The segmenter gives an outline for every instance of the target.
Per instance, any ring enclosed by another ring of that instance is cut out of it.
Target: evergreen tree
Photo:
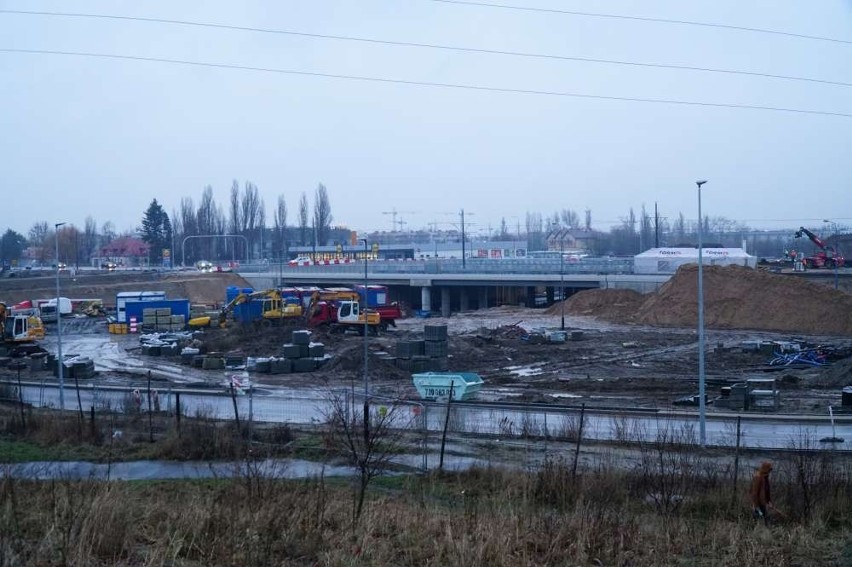
[[[142,239],[151,246],[149,253],[149,260],[151,263],[162,261],[162,250],[171,247],[172,231],[171,223],[168,215],[160,204],[154,199],[145,212],[143,217],[141,229]]]

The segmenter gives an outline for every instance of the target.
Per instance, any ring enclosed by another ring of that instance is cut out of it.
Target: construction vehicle
[[[286,322],[295,320],[303,315],[302,306],[296,302],[285,301],[276,288],[248,293],[240,293],[226,305],[222,308],[219,320],[220,327],[226,327],[229,315],[234,314],[234,320],[243,324],[254,323],[268,327],[280,325]]]
[[[371,285],[366,288],[362,285],[357,285],[354,290],[358,293],[358,300],[366,305],[368,309],[376,311],[380,314],[383,330],[389,326],[396,327],[396,319],[402,319],[403,315],[398,302],[388,302],[388,290],[387,286],[377,285]]]
[[[44,326],[35,308],[13,311],[4,303],[0,303],[0,325],[2,325],[2,339],[0,343],[7,356],[17,357],[46,351],[37,343],[45,337]]]
[[[378,334],[379,329],[383,327],[380,314],[374,310],[362,309],[356,292],[346,289],[338,290],[322,290],[313,292],[306,311],[307,324],[312,327],[328,325],[335,330],[345,331],[351,329],[363,334],[365,328],[373,334]]]
[[[801,261],[806,269],[816,269],[820,268],[833,269],[845,266],[845,258],[835,247],[828,245],[813,233],[804,227],[795,232],[796,239],[806,235],[820,250],[809,256],[804,257]]]

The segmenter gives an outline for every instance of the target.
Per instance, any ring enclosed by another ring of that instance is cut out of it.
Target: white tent
[[[634,274],[665,274],[674,273],[681,265],[698,263],[698,248],[653,248],[634,257]],[[757,257],[747,254],[742,248],[702,248],[703,265],[737,265],[756,268]]]

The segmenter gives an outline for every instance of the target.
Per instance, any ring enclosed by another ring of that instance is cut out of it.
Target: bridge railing
[[[463,263],[461,259],[396,260],[379,260],[369,261],[368,266],[369,273],[444,274],[462,274],[466,273],[495,274],[558,274],[563,273],[567,275],[586,274],[633,274],[633,258],[589,258],[574,262],[561,262],[557,259],[498,259],[469,258]],[[249,264],[242,264],[238,271],[242,273],[268,273],[297,274],[330,273],[353,274],[363,273],[363,262],[354,262],[345,264],[327,265],[292,266],[275,263]]]

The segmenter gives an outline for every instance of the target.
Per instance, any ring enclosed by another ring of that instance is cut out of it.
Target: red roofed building
[[[142,266],[148,264],[150,245],[138,238],[132,237],[119,237],[102,247],[99,251],[98,257],[92,260],[95,265],[99,265],[105,262],[113,262],[121,266]]]

